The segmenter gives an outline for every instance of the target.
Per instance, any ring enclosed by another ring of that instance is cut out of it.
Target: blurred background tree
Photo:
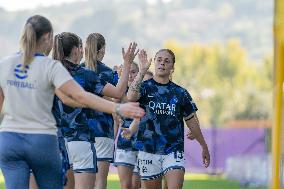
[[[126,46],[128,42],[134,40],[138,42],[140,48],[145,48],[151,56],[160,48],[167,47],[175,50],[177,61],[174,76],[175,81],[188,89],[198,104],[201,124],[208,127],[212,125],[223,126],[227,120],[242,119],[269,119],[271,114],[272,76],[272,25],[273,1],[261,0],[241,0],[237,1],[227,0],[212,1],[208,0],[141,0],[137,1],[129,0],[89,0],[49,7],[39,7],[35,10],[27,10],[10,12],[0,8],[0,42],[2,46],[0,53],[0,58],[17,51],[19,38],[21,29],[27,17],[34,14],[41,14],[48,17],[53,23],[55,33],[66,31],[76,32],[84,40],[90,32],[100,32],[106,37],[107,47],[106,56],[104,62],[111,66],[122,63],[121,52],[121,47]]]
[[[199,44],[192,44],[184,45],[175,41],[168,41],[165,46],[170,49],[173,49],[176,54],[176,60],[174,76],[174,81],[188,89],[196,101],[199,108],[199,116],[202,124],[206,126],[214,125],[223,126],[226,120],[243,119],[269,119],[272,109],[271,101],[267,100],[272,98],[272,56],[266,57],[258,62],[253,61],[248,59],[246,51],[240,44],[239,40],[233,39],[229,39],[225,44],[215,43],[205,45]]]

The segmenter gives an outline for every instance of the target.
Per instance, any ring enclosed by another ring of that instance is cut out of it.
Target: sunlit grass
[[[186,189],[252,189],[252,188],[244,187],[240,186],[237,182],[233,181],[227,180],[222,176],[212,176],[204,174],[186,174],[185,176],[185,180],[183,188]],[[118,175],[114,174],[110,174],[108,178],[108,189],[120,189],[120,185],[118,179]],[[4,183],[4,179],[2,175],[0,175],[0,189],[5,189]],[[253,188],[255,189],[268,189],[264,187],[260,187],[262,188]]]

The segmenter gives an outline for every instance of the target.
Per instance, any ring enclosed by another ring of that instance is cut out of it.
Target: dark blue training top
[[[97,137],[105,137],[109,138],[114,139],[114,121],[112,115],[110,114],[105,113],[96,111],[93,110],[93,116],[92,120],[97,122],[96,125],[97,126],[93,128],[94,130],[94,135]],[[118,73],[99,61],[97,61],[96,73],[97,73],[100,79],[115,86],[117,85],[118,81]]]
[[[190,95],[187,90],[181,87],[170,81],[169,83],[165,84],[158,83],[153,79],[142,82],[141,90],[140,92],[141,96],[139,100],[140,104],[146,111],[146,115],[142,118],[140,123],[136,141],[135,146],[138,149],[149,153],[165,155],[176,151],[184,151],[184,118],[197,111],[197,108]]]
[[[122,130],[120,130],[117,142],[117,147],[118,149],[122,149],[128,151],[137,151],[136,147],[135,149],[135,144],[136,134],[134,135],[129,139],[123,138],[121,134],[122,132]],[[127,118],[123,118],[123,122],[121,126],[123,128],[129,128],[130,124],[132,123],[133,119]]]
[[[62,135],[69,141],[86,141],[95,142],[94,130],[97,126],[98,122],[93,120],[94,114],[93,110],[86,108],[73,108],[63,104],[58,97],[55,96],[52,111],[55,118],[57,122],[58,127],[60,127]],[[102,96],[101,93],[103,89],[106,84],[106,82],[100,79],[96,73],[79,65],[74,64],[66,60],[62,61],[62,62],[67,68],[70,73],[77,82],[87,91],[97,95]]]
[[[94,115],[93,119],[96,120],[96,127],[93,128],[94,134],[97,137],[105,137],[113,139],[114,137],[114,130],[113,125],[114,123],[112,115],[110,114],[105,113],[92,110]],[[97,61],[97,63],[96,72],[100,79],[115,86],[117,85],[118,81],[118,73],[107,66],[103,63],[99,61]],[[85,63],[83,63],[82,66],[85,66]]]

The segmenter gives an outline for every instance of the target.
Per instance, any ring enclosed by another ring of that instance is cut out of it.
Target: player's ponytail
[[[85,55],[86,67],[94,71],[96,71],[96,66],[98,59],[98,53],[105,45],[105,40],[103,36],[101,34],[97,33],[90,33],[86,40],[85,51]]]
[[[20,49],[23,54],[23,65],[24,67],[32,62],[35,52],[36,54],[36,50],[38,43],[39,43],[42,36],[47,33],[51,33],[52,31],[52,26],[50,22],[47,18],[44,17],[39,15],[35,15],[35,16],[30,17],[27,21],[24,27],[20,40]]]

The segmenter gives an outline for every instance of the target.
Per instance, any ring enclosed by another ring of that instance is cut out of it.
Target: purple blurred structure
[[[209,148],[211,156],[211,164],[207,169],[203,167],[202,160],[201,148],[197,141],[195,140],[192,141],[186,138],[186,133],[189,129],[185,128],[185,148],[186,168],[186,172],[197,173],[204,173],[215,174],[222,173],[225,168],[225,163],[227,158],[238,155],[262,155],[267,153],[266,144],[266,128],[218,128],[202,129],[203,134],[205,138]],[[109,172],[115,173],[118,171],[112,165]]]
[[[186,169],[187,172],[202,173],[209,173],[213,174],[223,172],[225,168],[225,163],[227,158],[232,156],[246,154],[255,155],[259,155],[267,153],[266,144],[266,139],[265,135],[266,129],[262,128],[224,128],[216,129],[212,128],[210,129],[202,129],[203,133],[208,145],[210,151],[211,157],[211,163],[209,168],[205,169],[202,164],[201,148],[196,140],[192,141],[188,140],[185,135],[185,147]]]

